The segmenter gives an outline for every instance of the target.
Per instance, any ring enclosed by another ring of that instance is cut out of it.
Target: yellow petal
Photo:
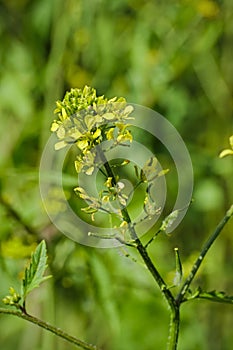
[[[61,124],[57,131],[57,137],[61,139],[65,137],[66,131],[65,129]]]
[[[113,113],[107,112],[109,113],[105,113],[103,116],[104,118],[108,120],[112,120],[115,119],[115,115]]]
[[[227,149],[223,150],[220,154],[219,157],[222,158],[228,155],[233,155],[233,150]]]
[[[107,140],[113,140],[114,138],[114,128],[110,128],[106,133]]]
[[[101,130],[99,129],[98,129],[94,132],[93,137],[94,139],[98,138],[101,134]]]
[[[67,145],[65,141],[61,141],[55,144],[55,150],[59,150],[63,148]]]
[[[129,224],[125,221],[123,221],[120,225],[121,229],[123,227],[127,227],[128,225]]]
[[[88,141],[86,140],[79,140],[78,142],[77,140],[77,145],[81,150],[85,149],[88,145]]]
[[[65,109],[63,106],[62,110],[62,114],[63,120],[67,119],[68,117]]]
[[[58,123],[54,121],[51,126],[51,131],[54,132],[59,128],[59,124],[56,124]]]
[[[94,167],[90,167],[89,169],[85,171],[86,175],[92,175],[93,171],[94,171]]]
[[[233,134],[229,139],[230,145],[233,150]]]
[[[83,166],[83,164],[79,161],[75,161],[75,168],[77,173],[80,173]]]
[[[125,115],[126,114],[129,114],[133,112],[134,108],[132,107],[134,106],[128,105],[127,106],[124,110]]]
[[[85,122],[88,130],[91,130],[94,125],[95,125],[96,121],[94,116],[90,115],[86,115],[85,118]]]
[[[112,177],[108,177],[107,181],[104,183],[105,186],[110,188],[111,186],[112,188]]]

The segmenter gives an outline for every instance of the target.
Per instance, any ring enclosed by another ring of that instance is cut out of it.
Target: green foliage
[[[150,276],[146,277],[142,270],[136,273],[130,259],[124,259],[114,251],[106,252],[96,251],[99,260],[104,263],[110,276],[109,283],[114,287],[112,300],[121,311],[121,331],[105,343],[107,335],[106,328],[98,326],[107,322],[95,308],[98,303],[92,283],[93,272],[89,263],[91,251],[64,239],[50,223],[42,207],[38,187],[38,166],[43,148],[49,136],[49,128],[53,119],[54,100],[62,99],[65,90],[78,86],[94,85],[100,95],[115,96],[124,95],[128,101],[150,107],[162,113],[177,129],[186,143],[191,154],[195,172],[194,204],[175,234],[168,239],[160,235],[154,244],[148,247],[154,259],[160,262],[161,270],[172,283],[174,274],[174,243],[179,249],[186,275],[207,232],[211,232],[213,225],[224,212],[233,195],[232,176],[232,157],[225,157],[221,162],[216,158],[220,149],[228,148],[228,137],[232,132],[232,100],[233,82],[232,61],[233,3],[229,0],[218,1],[210,0],[180,1],[174,5],[173,1],[97,1],[90,3],[86,1],[65,1],[27,0],[14,1],[2,0],[0,15],[1,60],[0,109],[0,180],[1,192],[21,219],[20,221],[5,205],[0,204],[0,266],[2,290],[6,290],[15,281],[34,245],[43,237],[49,238],[51,261],[54,278],[54,286],[49,286],[47,293],[41,293],[36,312],[47,311],[48,320],[55,320],[53,305],[56,305],[56,322],[64,328],[83,334],[83,338],[98,339],[106,348],[119,350],[119,343],[124,350],[130,349],[141,350],[141,334],[144,333],[144,349],[164,349],[167,329],[166,309],[151,286]],[[214,323],[211,302],[205,305],[197,300],[192,309],[187,308],[182,335],[181,349],[195,350],[200,348],[231,350],[233,341],[231,326],[233,322],[233,311],[220,304]],[[220,240],[213,248],[198,280],[205,290],[228,290],[232,295],[232,232],[233,226],[230,222]],[[39,340],[36,327],[29,330],[23,322],[0,316],[1,333],[0,338],[1,347],[7,350],[22,348],[26,350],[56,348],[55,340],[45,334]],[[177,186],[174,166],[168,162],[165,168],[171,168],[167,178],[170,200],[166,202],[165,216],[172,211]],[[137,133],[137,140],[142,140],[155,151],[160,161],[167,163],[166,154],[160,144],[149,137]],[[71,193],[78,177],[71,167],[65,167],[63,176],[65,191]],[[72,204],[75,208],[82,205],[74,195]],[[57,183],[57,175],[48,173],[47,177]],[[35,234],[30,234],[22,223],[27,223]],[[137,201],[132,201],[131,208],[136,212]],[[68,347],[60,341],[59,349],[64,350]],[[145,198],[140,186],[137,192]],[[151,323],[158,332],[151,332]],[[22,243],[15,245],[13,237]],[[150,232],[145,240],[155,234]]]
[[[31,259],[29,266],[25,268],[24,275],[22,282],[21,289],[21,294],[18,294],[11,286],[10,291],[10,295],[5,297],[3,300],[4,304],[12,306],[16,306],[16,307],[26,313],[25,305],[26,299],[29,293],[36,288],[40,286],[40,284],[52,276],[44,276],[45,271],[47,267],[47,251],[45,242],[43,239],[32,254]]]
[[[25,302],[27,296],[33,289],[38,288],[40,284],[52,276],[44,276],[45,271],[47,267],[47,251],[45,241],[43,240],[37,247],[34,253],[32,253],[31,260],[29,267],[25,269],[24,276],[22,283],[22,297]]]
[[[198,271],[206,254],[232,215],[232,206],[201,249],[198,258],[194,263],[185,281],[182,284],[183,270],[178,248],[175,248],[175,254],[176,270],[173,287],[181,286],[179,292],[175,294],[171,292],[171,287],[168,287],[167,283],[160,274],[147,251],[148,246],[160,232],[167,232],[167,230],[176,219],[180,210],[175,210],[164,219],[159,229],[149,241],[144,246],[136,230],[136,223],[132,218],[127,206],[128,196],[123,193],[124,183],[119,180],[119,174],[114,172],[112,164],[106,159],[104,151],[101,147],[96,151],[95,146],[103,141],[102,132],[102,126],[91,123],[89,130],[86,122],[84,116],[99,120],[99,118],[105,119],[103,130],[105,132],[106,122],[119,119],[117,114],[126,113],[126,109],[130,113],[134,110],[121,105],[121,109],[115,108],[115,114],[102,107],[108,104],[101,104],[101,110],[93,101],[93,95],[90,101],[86,91],[94,91],[93,89],[85,87],[83,93],[83,98],[76,103],[82,103],[89,106],[85,111],[78,115],[79,122],[81,126],[85,125],[85,129],[77,131],[80,134],[75,142],[82,153],[81,157],[75,162],[77,172],[80,172],[79,164],[85,162],[85,155],[89,153],[94,149],[95,153],[92,159],[92,167],[85,171],[86,175],[91,175],[99,159],[98,165],[103,165],[101,171],[105,178],[104,185],[106,189],[101,191],[98,197],[89,196],[85,189],[81,187],[76,187],[75,190],[81,199],[85,200],[90,205],[83,210],[92,216],[92,220],[94,220],[94,214],[101,210],[111,214],[111,210],[104,206],[104,203],[109,203],[110,199],[117,200],[118,206],[114,212],[120,219],[119,231],[122,235],[113,234],[109,236],[89,233],[103,239],[115,238],[122,243],[136,249],[141,257],[145,265],[160,289],[161,294],[165,297],[169,307],[171,321],[170,326],[170,332],[168,338],[168,350],[176,350],[178,343],[180,323],[180,305],[185,301],[189,300],[190,298],[186,298],[186,294]],[[163,170],[159,171],[157,168],[158,161],[156,157],[150,157],[141,170],[134,166],[135,173],[138,180],[135,188],[142,183],[146,183],[146,194],[144,202],[144,207],[145,217],[140,220],[140,223],[147,219],[151,219],[158,209],[151,193],[151,188],[155,179],[166,174],[168,170]],[[203,292],[199,289],[191,298],[205,298],[213,301],[226,300],[229,304],[230,297],[226,297],[224,293],[210,292],[211,293]],[[70,120],[66,131],[73,130],[75,126],[62,107],[60,118],[61,122]],[[52,131],[57,131],[57,137],[61,138],[65,137],[65,133],[64,128],[60,131],[61,126],[53,124]],[[114,127],[111,125],[105,136],[109,139],[114,139]],[[87,136],[87,132],[92,133],[92,139],[99,139],[96,144],[90,141]],[[118,124],[115,124],[119,130],[125,130],[123,122],[120,128]],[[73,102],[68,100],[68,109]],[[128,164],[127,158],[122,164]],[[84,133],[85,139],[81,139]],[[93,108],[94,113],[90,114]],[[96,92],[94,96],[96,99]]]

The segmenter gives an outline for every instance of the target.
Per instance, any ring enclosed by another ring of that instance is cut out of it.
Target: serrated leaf
[[[31,259],[29,267],[25,269],[24,278],[23,277],[22,288],[22,297],[25,302],[25,300],[26,296],[34,289],[38,287],[44,281],[51,277],[52,276],[44,276],[44,273],[47,267],[47,251],[45,242],[44,240],[37,246],[36,251],[32,253]]]

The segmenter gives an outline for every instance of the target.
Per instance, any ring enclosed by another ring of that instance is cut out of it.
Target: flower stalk
[[[161,292],[164,296],[168,303],[169,307],[171,311],[171,321],[169,333],[169,337],[168,350],[174,350],[177,348],[179,329],[180,317],[179,308],[173,295],[157,269],[148,254],[146,247],[142,243],[137,234],[133,225],[132,224],[130,216],[126,207],[121,210],[122,212],[122,216],[128,224],[130,232],[131,237],[136,245],[136,248],[154,279],[159,287]],[[116,178],[114,173],[113,173],[112,169],[103,153],[101,157],[104,163],[104,166],[108,176],[112,178],[113,183],[116,184]]]
[[[147,248],[152,243],[159,233],[166,231],[177,217],[179,210],[177,209],[164,219],[160,228],[147,243],[143,245],[136,231],[135,222],[133,222],[127,208],[127,201],[129,197],[121,191],[124,186],[118,182],[118,176],[114,173],[113,168],[106,158],[104,151],[99,145],[104,141],[110,142],[109,150],[119,145],[129,146],[133,139],[129,126],[128,120],[132,119],[131,114],[134,108],[127,104],[124,98],[115,98],[108,100],[103,96],[97,97],[94,89],[86,86],[83,90],[79,89],[73,89],[65,95],[64,101],[57,101],[57,107],[55,111],[60,119],[53,122],[51,130],[56,133],[59,141],[54,148],[59,149],[72,142],[77,146],[79,153],[75,162],[76,173],[82,172],[88,176],[92,175],[95,169],[99,169],[105,177],[105,190],[101,191],[98,198],[90,197],[84,188],[79,187],[75,188],[76,193],[90,205],[82,210],[91,215],[94,221],[94,214],[100,210],[106,213],[111,214],[105,205],[110,199],[118,200],[119,208],[116,212],[121,223],[118,227],[121,233],[127,232],[130,237],[130,242],[115,235],[101,238],[118,239],[122,244],[136,248],[143,261],[168,303],[170,311],[170,326],[167,350],[176,350],[178,345],[180,321],[180,307],[183,302],[188,300],[186,294],[208,251],[221,232],[233,213],[233,205],[228,211],[213,233],[205,243],[186,280],[182,284],[182,266],[177,247],[175,251],[177,272],[176,279],[176,286],[181,284],[180,290],[176,296],[172,293],[148,253]],[[157,171],[157,157],[151,157],[140,171],[135,165],[135,171],[138,182],[134,188],[143,183],[147,184],[144,206],[145,218],[150,220],[158,211],[151,190],[155,179],[166,174],[168,170]],[[220,154],[220,158],[232,154],[233,150],[225,150]],[[223,300],[224,296],[216,294],[215,298]],[[231,149],[233,146],[233,140],[231,135],[230,141]],[[211,299],[211,293],[203,293]],[[202,295],[199,290],[196,297]],[[195,298],[194,294],[188,299]],[[230,298],[226,299],[229,303]]]

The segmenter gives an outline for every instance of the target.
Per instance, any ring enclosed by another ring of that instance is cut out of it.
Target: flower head
[[[94,148],[104,140],[113,141],[113,145],[122,144],[128,141],[132,143],[132,136],[127,123],[133,110],[132,106],[128,105],[123,97],[108,99],[103,96],[97,96],[94,88],[86,86],[82,89],[72,89],[66,93],[64,99],[56,103],[57,106],[54,112],[58,115],[58,120],[54,120],[51,127],[51,131],[56,133],[59,142],[56,143],[55,148],[57,151],[71,143],[76,144],[80,152],[75,165],[77,172],[84,172],[88,175],[91,175],[94,169],[94,165],[96,154]]]

